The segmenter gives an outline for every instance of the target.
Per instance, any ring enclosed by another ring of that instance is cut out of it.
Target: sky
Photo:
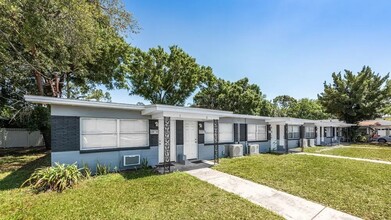
[[[161,46],[168,50],[168,46],[176,44],[197,60],[199,64],[212,67],[215,75],[226,80],[235,81],[247,76],[251,83],[257,84],[269,100],[279,95],[289,95],[295,98],[315,98],[323,89],[323,82],[331,83],[331,73],[348,69],[357,72],[365,65],[369,65],[374,71],[383,75],[391,71],[391,1],[373,0],[362,1],[356,0],[193,0],[124,0],[125,8],[132,13],[140,26],[140,32],[129,36],[127,40],[131,45],[146,50],[152,47]],[[125,90],[111,91],[113,102],[135,103],[140,101],[146,104],[150,103],[137,96],[129,96]],[[186,103],[191,103],[193,98],[189,98]]]

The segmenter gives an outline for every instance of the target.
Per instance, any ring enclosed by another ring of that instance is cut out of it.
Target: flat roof
[[[254,119],[265,120],[266,122],[285,123],[298,124],[313,123],[318,125],[331,126],[349,126],[353,125],[333,119],[325,120],[315,120],[295,118],[285,117],[274,117],[250,115],[240,114],[236,114],[231,111],[226,111],[193,107],[189,107],[166,105],[161,104],[139,105],[122,103],[104,102],[84,100],[70,99],[42,96],[26,95],[24,97],[26,101],[34,103],[54,105],[65,106],[77,106],[99,108],[131,110],[135,110],[139,111],[144,115],[160,115],[164,116],[166,114],[174,117],[177,115],[181,117],[185,116],[190,117],[201,114],[207,118],[213,119],[224,118],[239,118]]]

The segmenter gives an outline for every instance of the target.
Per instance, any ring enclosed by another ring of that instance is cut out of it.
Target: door
[[[176,161],[176,127],[175,120],[171,120],[170,123],[170,160],[172,161]],[[159,119],[159,162],[163,162],[164,160],[164,123],[163,119]]]
[[[186,155],[186,158],[189,159],[197,159],[198,157],[198,150],[197,131],[197,122],[193,121],[184,121],[184,155]]]

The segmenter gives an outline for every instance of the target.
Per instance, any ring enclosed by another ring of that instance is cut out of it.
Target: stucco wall
[[[154,166],[158,164],[158,147],[150,147],[150,149],[134,150],[114,151],[106,152],[84,153],[80,153],[80,151],[55,152],[52,152],[51,156],[52,158],[52,165],[56,162],[68,164],[72,164],[76,162],[79,167],[83,167],[84,164],[87,164],[91,170],[95,171],[96,165],[97,163],[102,164],[109,166],[113,169],[116,167],[121,170],[126,169],[135,168],[131,166],[123,166],[123,155],[140,155],[140,160],[147,158],[149,166]]]

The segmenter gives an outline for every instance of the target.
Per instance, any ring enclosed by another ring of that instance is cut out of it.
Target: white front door
[[[184,155],[186,155],[186,158],[189,159],[197,159],[198,157],[198,149],[197,130],[197,122],[193,121],[184,121]]]
[[[171,120],[170,123],[170,160],[172,161],[176,161],[176,125],[175,120]],[[163,119],[159,119],[159,162],[164,162],[164,121]]]

